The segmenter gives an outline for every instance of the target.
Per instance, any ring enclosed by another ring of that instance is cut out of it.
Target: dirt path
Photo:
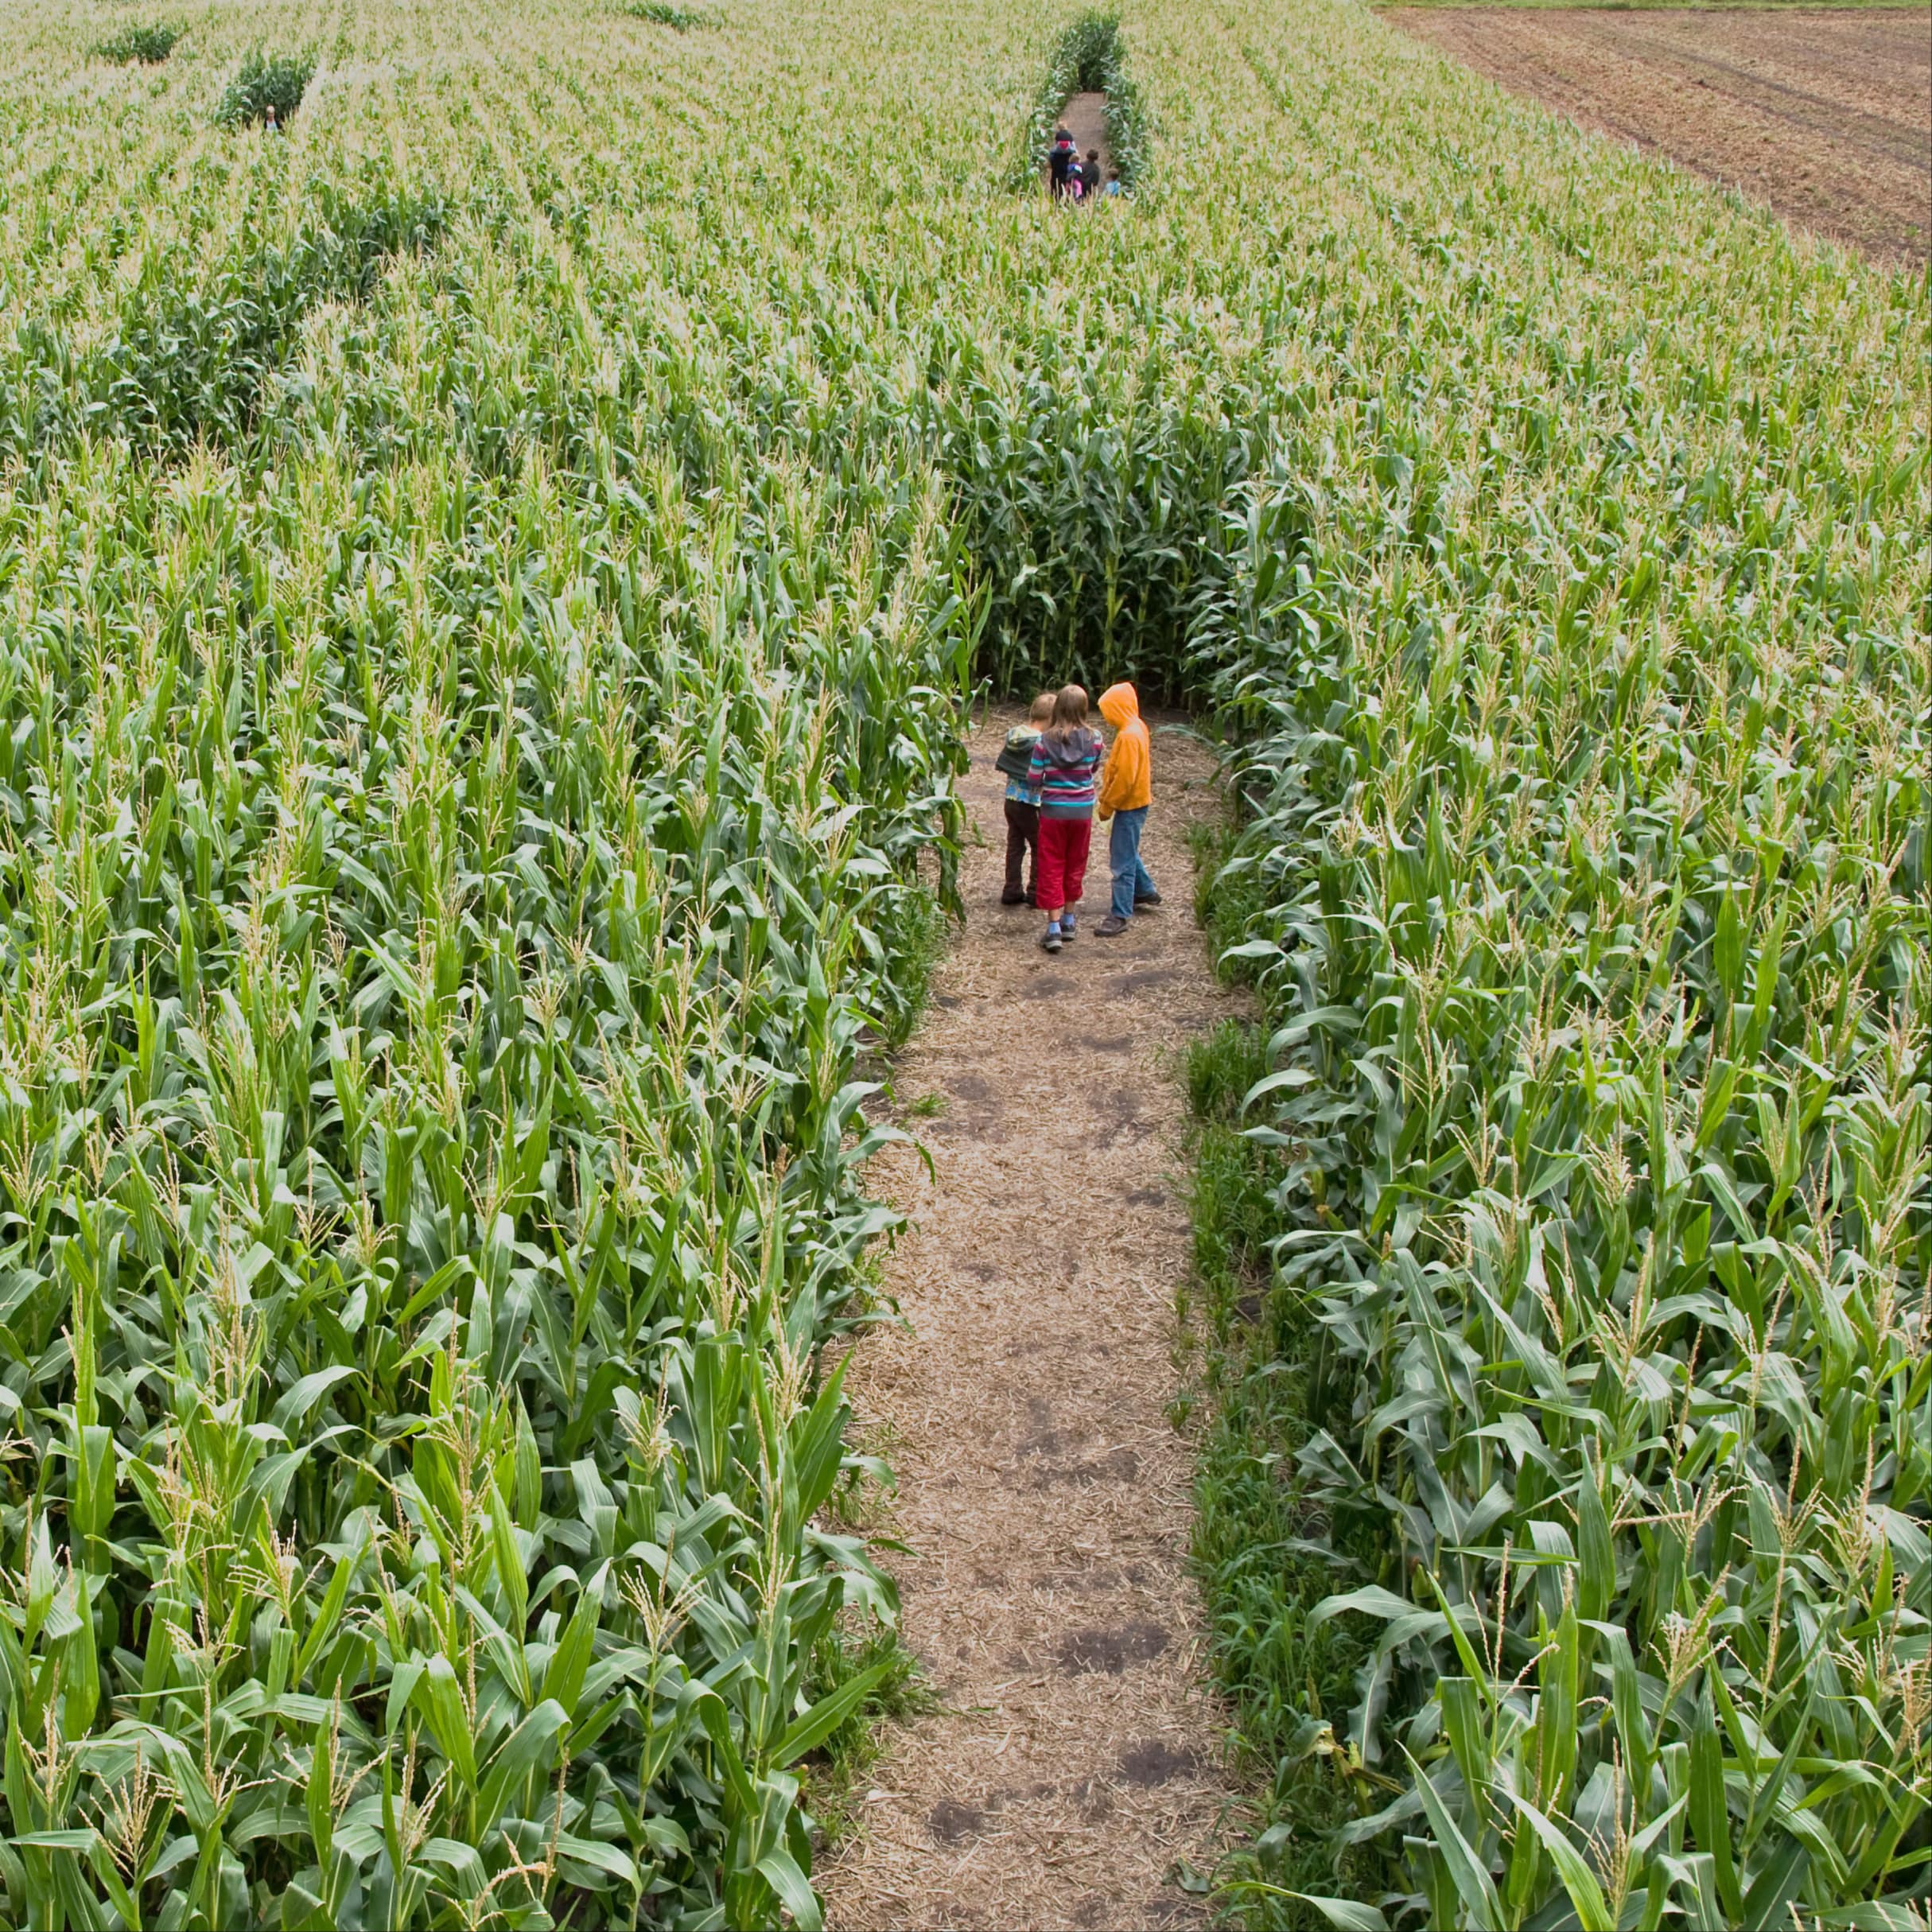
[[[1106,121],[1106,95],[1103,92],[1090,91],[1070,95],[1062,110],[1057,125],[1065,126],[1071,134],[1084,166],[1089,151],[1098,151],[1099,180],[1103,184],[1113,163]]]
[[[1932,235],[1932,13],[1922,7],[1849,11],[1780,8],[1771,10],[1409,8],[1394,8],[1386,17],[1494,80],[1602,131],[1658,152],[1755,196],[1792,221],[1852,243],[1883,259],[1924,261]]]
[[[1039,915],[1001,907],[1003,783],[992,765],[1009,719],[999,713],[970,741],[974,766],[962,789],[985,844],[968,849],[962,881],[968,922],[937,979],[934,1007],[897,1074],[901,1104],[942,1096],[938,1115],[907,1120],[931,1147],[937,1180],[906,1148],[882,1156],[880,1186],[915,1221],[887,1269],[912,1331],[875,1334],[855,1363],[855,1405],[900,1479],[891,1528],[915,1553],[897,1561],[907,1635],[945,1708],[888,1737],[856,1833],[821,1875],[834,1926],[858,1932],[902,1927],[1150,1926],[1198,1920],[1201,1902],[1167,1880],[1178,1858],[1205,1871],[1228,1793],[1218,1755],[1220,1719],[1199,1686],[1197,1598],[1185,1567],[1192,1455],[1168,1421],[1175,1284],[1188,1264],[1190,1230],[1178,1173],[1186,1113],[1176,1048],[1237,1006],[1215,984],[1193,918],[1185,824],[1212,810],[1212,755],[1181,734],[1157,730],[1145,857],[1167,901],[1111,941],[1092,935],[1107,905],[1104,841],[1088,876],[1080,938],[1055,959],[1038,950]]]

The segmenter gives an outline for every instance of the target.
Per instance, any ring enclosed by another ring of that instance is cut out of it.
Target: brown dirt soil
[[[1219,1745],[1224,1720],[1200,1686],[1199,1606],[1187,1563],[1192,1453],[1165,1413],[1173,1390],[1174,1286],[1190,1263],[1183,1172],[1186,1109],[1176,1048],[1238,1007],[1215,981],[1193,917],[1186,825],[1214,810],[1212,753],[1182,733],[1155,730],[1155,796],[1143,853],[1166,899],[1112,940],[1093,934],[1108,904],[1104,838],[1097,833],[1077,940],[1055,958],[1039,950],[1040,915],[1001,905],[1004,783],[993,764],[1013,713],[996,713],[973,737],[963,795],[985,844],[969,844],[962,873],[967,923],[937,977],[933,1007],[896,1077],[901,1103],[943,1096],[940,1114],[904,1121],[931,1149],[936,1179],[908,1147],[881,1155],[873,1179],[914,1223],[887,1261],[888,1283],[911,1326],[868,1338],[853,1366],[860,1435],[884,1448],[900,1479],[889,1528],[913,1553],[896,1561],[907,1636],[943,1708],[888,1734],[854,1832],[820,1870],[833,1925],[861,1932],[895,1927],[1140,1927],[1201,1922],[1203,1903],[1171,1880],[1179,1858],[1207,1870],[1230,1798]]]
[[[1105,92],[1089,91],[1070,96],[1063,107],[1057,124],[1066,127],[1073,137],[1084,168],[1088,152],[1097,150],[1099,156],[1100,180],[1102,183],[1113,165],[1105,115],[1106,97]]]
[[[1766,202],[1788,221],[1852,244],[1881,260],[1922,263],[1932,243],[1932,14],[1925,10],[1625,10],[1407,7],[1390,9],[1386,17],[1506,87]]]

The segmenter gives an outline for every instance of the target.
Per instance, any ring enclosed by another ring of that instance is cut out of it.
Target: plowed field
[[[1887,259],[1925,259],[1932,212],[1932,23],[1925,10],[1629,11],[1485,8],[1392,10],[1394,21],[1495,81],[1614,137],[1655,150],[1767,204],[1789,220]]]

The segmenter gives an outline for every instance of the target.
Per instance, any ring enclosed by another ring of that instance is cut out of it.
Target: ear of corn
[[[212,21],[207,61],[78,92],[79,17],[16,33],[0,564],[0,1425],[2,1915],[18,1925],[813,1923],[807,1763],[865,1691],[807,1685],[834,1620],[892,1613],[890,1583],[821,1513],[842,1467],[845,1399],[823,1349],[873,1316],[857,1264],[892,1218],[866,1199],[864,1045],[904,1031],[933,901],[953,888],[960,701],[974,678],[1128,673],[1243,730],[1245,947],[1280,1037],[1254,1101],[1283,1281],[1327,1322],[1331,1390],[1294,1480],[1366,1566],[1324,1613],[1371,1652],[1350,1736],[1393,1891],[1444,1924],[1838,1911],[1913,1883],[1924,1801],[1926,620],[1911,567],[1926,507],[1923,289],[1802,248],[1700,188],[1493,103],[1349,10],[1230,5],[1134,14],[1133,65],[1164,144],[1128,223],[1069,222],[996,191],[1058,23],[888,10],[861,75],[843,13],[680,37],[566,6],[250,21],[319,58],[287,141],[235,143],[207,126],[243,49]]]

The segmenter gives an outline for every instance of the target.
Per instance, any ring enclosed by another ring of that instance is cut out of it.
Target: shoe
[[[1162,896],[1157,890],[1136,895],[1135,906],[1158,907],[1163,904]]]
[[[1029,896],[1018,888],[1009,887],[1003,890],[1001,900],[1001,906],[1013,906],[1031,904]]]
[[[1110,913],[1099,924],[1096,929],[1098,936],[1107,937],[1117,936],[1128,929],[1129,921]]]
[[[1070,913],[1063,913],[1060,923],[1063,938],[1071,943],[1077,935],[1075,916]]]
[[[1063,940],[1061,931],[1057,926],[1049,926],[1040,942],[1042,949],[1051,954],[1057,954],[1062,950]]]

